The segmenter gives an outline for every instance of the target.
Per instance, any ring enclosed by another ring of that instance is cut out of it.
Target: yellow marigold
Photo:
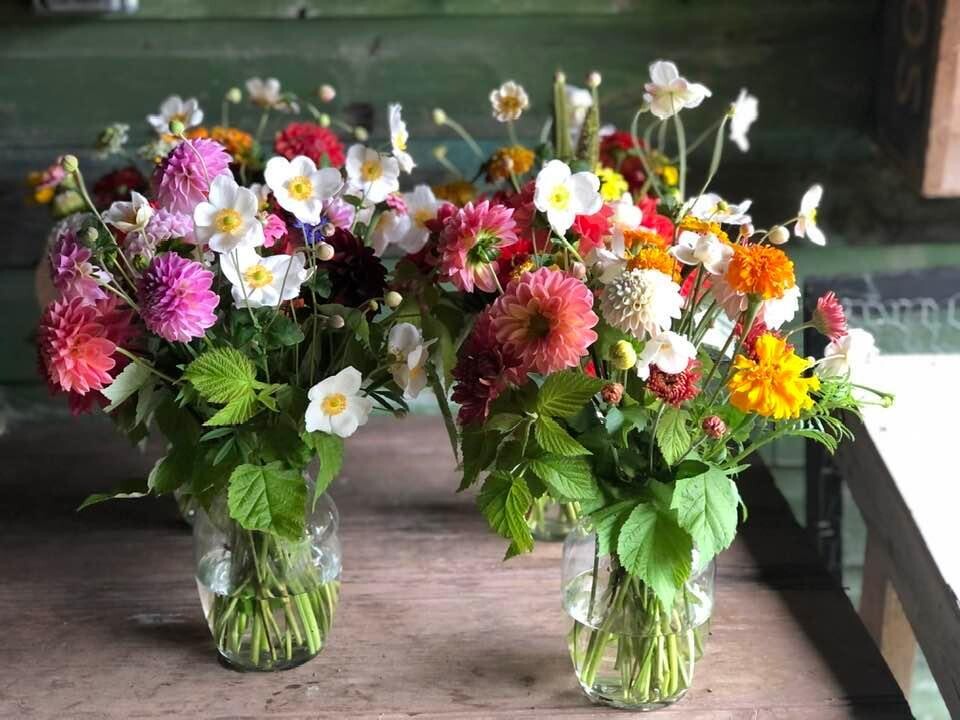
[[[518,265],[511,271],[510,276],[511,280],[517,280],[527,272],[531,272],[537,267],[531,259],[527,259]]]
[[[671,277],[675,283],[679,283],[681,276],[678,262],[665,250],[661,247],[655,246],[643,246],[627,262],[628,270],[639,269],[652,269],[657,270]]]
[[[619,200],[624,193],[628,192],[629,186],[624,177],[614,169],[597,165],[595,173],[601,182],[600,193],[602,197],[605,201],[613,202]]]
[[[476,191],[472,184],[465,180],[456,180],[448,183],[437,185],[432,187],[434,194],[437,199],[447,201],[461,208],[476,197]]]
[[[489,182],[497,182],[510,178],[511,172],[518,177],[528,172],[532,167],[535,157],[534,152],[522,146],[516,145],[498,148],[488,160],[486,177]]]
[[[734,372],[727,384],[731,405],[744,412],[753,412],[765,417],[779,420],[799,417],[801,411],[809,409],[813,406],[813,399],[809,393],[819,390],[820,382],[816,376],[804,377],[804,372],[812,365],[809,360],[799,357],[785,340],[767,332],[758,338],[755,345],[756,361],[739,354],[734,361]]]
[[[691,231],[702,235],[707,234],[712,234],[726,244],[731,244],[728,234],[722,229],[720,223],[706,221],[695,217],[691,215],[685,215],[679,224],[680,231]]]
[[[677,168],[672,165],[667,165],[658,169],[658,173],[666,185],[670,187],[674,187],[677,186],[679,179],[679,173]]]
[[[208,138],[216,141],[223,145],[231,155],[235,162],[241,162],[248,157],[253,147],[253,139],[250,134],[237,128],[221,126],[214,126],[209,129],[202,127],[193,128],[184,134],[190,139],[199,138]]]
[[[629,250],[633,251],[643,246],[653,246],[663,248],[669,247],[672,242],[672,238],[666,238],[654,231],[653,229],[645,227],[640,227],[633,229],[626,229],[623,231],[625,247]]]
[[[727,270],[726,280],[733,289],[748,295],[760,296],[764,299],[778,299],[784,296],[785,292],[796,284],[793,263],[782,250],[768,245],[752,244],[750,245],[733,245],[734,253]]]

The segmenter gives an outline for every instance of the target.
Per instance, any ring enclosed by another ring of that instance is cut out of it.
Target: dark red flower
[[[783,334],[775,330],[769,329],[765,323],[760,319],[756,319],[751,327],[749,332],[743,340],[739,353],[756,362],[757,358],[755,347],[759,337],[765,334],[771,334],[779,338],[783,339]],[[743,326],[741,322],[735,324],[734,332],[738,336],[742,335],[743,331]],[[793,346],[788,344],[788,348],[792,350]]]
[[[343,145],[332,131],[314,123],[306,122],[294,122],[289,124],[275,136],[274,148],[277,153],[289,159],[302,155],[307,156],[319,166],[325,164],[337,168],[343,167],[345,159]]]
[[[700,363],[696,360],[691,360],[682,372],[674,374],[665,373],[655,365],[650,366],[650,375],[647,381],[647,389],[667,403],[674,406],[680,406],[683,402],[693,399],[699,394],[700,390],[696,383],[700,378]]]
[[[514,209],[513,218],[517,225],[516,230],[519,240],[528,247],[534,248],[539,252],[544,252],[549,244],[549,228],[535,226],[536,214],[537,213],[533,200],[535,188],[535,181],[530,181],[521,188],[520,193],[512,193],[504,196],[502,200],[506,205]]]
[[[600,144],[600,164],[614,169],[624,177],[632,191],[636,191],[644,184],[646,176],[641,159],[637,156],[628,153],[634,146],[633,137],[628,131],[616,131],[602,137]],[[643,147],[643,141],[639,140],[640,146]]]
[[[657,212],[657,201],[655,197],[647,196],[637,203],[642,211],[642,216],[641,225],[651,229],[668,241],[672,244],[674,235],[674,225],[670,218]]]
[[[320,266],[327,271],[331,286],[331,302],[351,307],[360,307],[369,300],[382,297],[386,290],[386,270],[372,248],[364,245],[360,239],[345,229],[337,228],[333,235],[325,240],[334,248],[334,256]]]
[[[135,166],[128,166],[113,171],[103,176],[93,185],[93,199],[96,206],[99,210],[106,210],[114,201],[129,201],[131,193],[135,191],[142,194],[146,193],[148,189],[148,180]]]
[[[580,236],[578,251],[583,258],[593,249],[602,248],[604,244],[603,238],[610,234],[610,219],[613,214],[613,208],[605,203],[598,212],[592,215],[577,215],[572,227]]]

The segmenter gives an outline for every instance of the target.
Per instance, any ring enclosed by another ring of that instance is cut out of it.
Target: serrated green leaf
[[[296,345],[303,341],[304,335],[296,321],[282,314],[275,314],[264,331],[263,336],[264,345],[269,348],[286,347]]]
[[[497,456],[497,450],[499,443],[499,436],[495,433],[490,433],[478,430],[467,430],[461,433],[461,456],[463,460],[463,469],[461,481],[456,492],[460,492],[470,487],[479,477],[480,473],[486,469]]]
[[[269,532],[290,540],[298,540],[303,536],[305,520],[306,485],[302,476],[295,470],[286,467],[280,462],[274,462],[267,465],[244,464],[237,467],[229,477],[228,504],[230,516],[246,529]]]
[[[222,347],[204,352],[184,369],[184,376],[204,399],[216,403],[229,403],[237,399],[252,396],[256,383],[256,370],[251,360],[238,350],[228,347]]]
[[[560,417],[569,417],[579,412],[582,408],[603,386],[603,381],[597,378],[593,378],[577,371],[565,371],[549,375],[540,389],[536,402],[537,413]]]
[[[640,503],[631,512],[620,529],[616,554],[629,573],[639,578],[651,588],[665,607],[671,608],[676,594],[690,575],[692,556],[692,541],[690,535],[680,527],[670,514],[658,509],[651,503]]]
[[[203,423],[206,426],[213,426],[236,425],[245,422],[255,415],[257,411],[257,397],[252,393],[249,395],[237,397],[229,402],[211,417]]]
[[[228,435],[234,432],[233,428],[218,428],[207,432],[202,435],[199,440],[202,443]]]
[[[597,537],[598,551],[599,556],[611,555],[616,551],[620,528],[637,502],[630,500],[624,500],[612,505],[608,505],[590,514]]]
[[[515,429],[525,419],[516,413],[498,413],[490,417],[484,424],[485,430],[507,433]]]
[[[667,407],[656,426],[656,441],[666,463],[671,466],[679,460],[689,448],[691,443],[691,438],[686,426],[689,413],[679,408]]]
[[[322,432],[314,432],[304,434],[310,447],[316,455],[318,462],[318,467],[313,498],[313,504],[327,490],[342,468],[344,443],[340,437]]]
[[[511,540],[506,557],[533,550],[533,539],[526,517],[533,502],[533,497],[523,477],[515,477],[503,472],[494,472],[487,477],[477,499],[479,508],[493,530],[503,537]]]
[[[576,440],[558,423],[552,418],[546,415],[542,415],[537,418],[534,427],[534,433],[536,441],[545,451],[558,455],[570,457],[591,454],[588,450]]]
[[[110,413],[149,381],[152,373],[149,369],[137,362],[130,362],[117,376],[110,385],[104,388],[101,392],[111,403],[103,410]]]
[[[158,406],[164,400],[164,393],[158,391],[155,383],[151,382],[147,382],[139,389],[138,393],[135,416],[135,425],[144,425],[148,422]]]
[[[149,474],[147,480],[147,486],[150,491],[156,494],[172,492],[181,486],[190,483],[195,470],[197,458],[197,445],[173,445],[165,456],[156,462]]]
[[[704,472],[676,480],[671,506],[677,513],[678,522],[692,537],[704,562],[708,561],[731,544],[736,534],[739,495],[733,482],[726,474],[714,467],[708,467]]]
[[[549,487],[552,495],[559,501],[572,501],[592,498],[599,492],[589,464],[583,457],[565,457],[547,454],[542,457],[531,459],[529,465],[530,470]]]

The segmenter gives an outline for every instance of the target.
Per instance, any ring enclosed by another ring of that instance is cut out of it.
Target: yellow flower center
[[[218,232],[230,234],[234,234],[242,228],[243,223],[241,215],[237,210],[230,208],[218,210],[215,216],[214,224]]]
[[[398,132],[392,135],[392,145],[398,150],[406,152],[407,146],[408,134],[405,132]]]
[[[807,213],[807,219],[812,223],[816,223],[818,209],[814,208]]]
[[[364,182],[371,182],[375,181],[381,177],[383,172],[381,164],[378,159],[376,160],[368,160],[362,163],[361,168],[361,176]]]
[[[325,414],[329,416],[335,416],[340,414],[346,410],[347,406],[347,397],[341,393],[334,393],[325,397],[322,402],[322,408]]]
[[[258,289],[273,283],[274,276],[267,267],[257,264],[246,269],[243,274],[245,282],[249,288]]]
[[[513,95],[502,95],[499,97],[498,106],[499,110],[504,114],[513,114],[521,112],[523,108],[522,104],[518,96]]]
[[[551,193],[549,197],[549,202],[552,207],[559,210],[565,210],[569,204],[570,198],[570,190],[564,185],[558,185]]]
[[[302,175],[294,177],[287,182],[287,189],[290,195],[294,200],[301,201],[305,200],[313,194],[313,184],[307,176]]]
[[[429,209],[421,208],[413,213],[413,218],[414,222],[417,226],[422,227],[435,216]]]

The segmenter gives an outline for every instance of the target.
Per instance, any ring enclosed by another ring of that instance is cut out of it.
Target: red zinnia
[[[615,131],[602,137],[600,142],[599,155],[600,162],[603,166],[613,168],[623,176],[632,191],[639,189],[644,184],[646,177],[642,161],[638,156],[629,153],[635,146],[632,135],[625,131]],[[641,148],[644,142],[638,139]]]
[[[665,373],[655,365],[650,365],[650,376],[647,382],[647,389],[667,403],[676,407],[680,406],[683,402],[693,399],[699,394],[700,390],[696,383],[700,378],[700,363],[696,360],[691,360],[682,372],[674,374]]]
[[[289,159],[302,155],[307,156],[319,166],[326,164],[336,168],[342,167],[345,160],[343,145],[332,131],[314,123],[306,122],[294,122],[289,124],[275,136],[274,148],[277,153]]]
[[[580,237],[578,252],[585,257],[591,250],[602,248],[604,244],[604,238],[610,234],[610,219],[613,214],[613,208],[608,204],[604,204],[597,213],[590,215],[577,215],[572,226]]]

